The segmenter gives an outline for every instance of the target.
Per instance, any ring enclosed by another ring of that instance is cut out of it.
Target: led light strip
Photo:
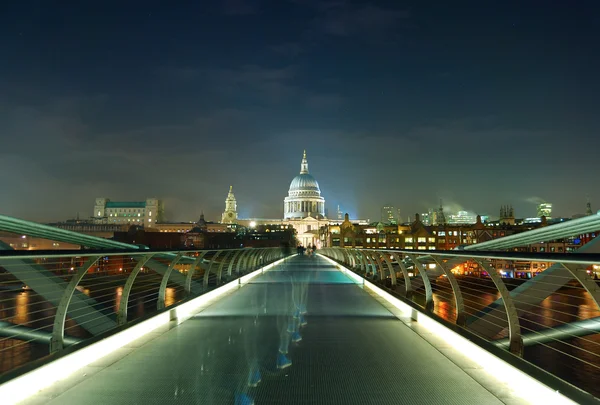
[[[171,318],[171,312],[175,312],[179,323],[190,317],[199,307],[221,296],[234,289],[239,288],[257,276],[295,255],[284,258],[228,283],[196,298],[175,307],[170,311],[164,312],[99,341],[84,347],[4,383],[0,387],[0,400],[3,405],[14,404],[20,402],[57,382],[66,378],[78,370],[110,354],[120,348],[170,322]]]
[[[319,255],[334,265],[343,273],[362,284],[381,297],[395,307],[402,311],[404,315],[410,316],[422,326],[446,341],[456,350],[478,364],[486,371],[502,383],[510,380],[510,388],[515,395],[533,404],[561,404],[570,405],[576,403],[527,374],[494,355],[421,312],[416,310],[377,286],[329,258],[320,254]]]

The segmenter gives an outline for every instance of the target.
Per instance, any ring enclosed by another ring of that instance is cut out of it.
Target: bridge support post
[[[522,357],[524,347],[517,310],[508,290],[501,277],[494,266],[489,260],[474,258],[475,261],[480,265],[482,269],[486,269],[492,280],[499,292],[505,307],[509,330],[509,351],[512,353]]]
[[[217,285],[220,285],[222,281],[222,271],[226,263],[226,259],[231,255],[232,251],[231,250],[227,250],[229,251],[226,251],[225,255],[222,260],[218,268],[217,275]]]
[[[135,280],[137,276],[145,264],[150,260],[153,255],[152,254],[148,255],[142,256],[128,277],[122,292],[119,303],[119,308],[117,314],[117,325],[124,325],[127,321],[128,307],[129,297]]]
[[[459,286],[455,277],[450,268],[447,267],[443,260],[443,257],[433,256],[432,258],[436,263],[442,270],[446,276],[451,286],[453,293],[455,302],[456,314],[456,324],[462,327],[466,326],[466,316],[465,311],[464,300]]]
[[[411,298],[413,294],[412,285],[411,280],[409,276],[408,271],[402,259],[399,254],[395,253],[392,253],[393,258],[394,257],[398,264],[402,272],[405,284],[405,297],[407,298]]]
[[[431,312],[433,308],[432,287],[424,265],[417,259],[417,255],[413,254],[408,254],[409,258],[412,260],[420,275],[424,284],[426,300],[425,305],[425,310]]]
[[[163,276],[159,289],[157,305],[158,310],[165,308],[165,299],[166,289],[169,279],[171,273],[175,266],[183,256],[183,252],[179,252],[169,265]]]
[[[378,252],[385,263],[388,269],[389,277],[390,275],[391,285],[393,289],[396,285],[396,275],[391,261],[389,256],[389,253],[385,252]],[[383,268],[383,264],[382,262],[382,266]]]
[[[244,267],[245,269],[245,264],[247,260],[247,257],[250,251],[248,249],[244,249],[238,259],[238,261],[236,265],[236,272],[239,276],[241,270],[243,272]]]
[[[187,275],[186,274],[186,279],[185,283],[184,290],[187,296],[191,295],[191,285],[193,276],[196,268],[199,264],[201,267],[201,263],[204,257],[208,252],[204,251],[205,252],[201,252],[191,265]]]
[[[223,251],[219,250],[213,256],[210,261],[207,269],[204,274],[203,281],[203,285],[205,289],[207,288],[212,267],[215,261]]]
[[[68,307],[74,292],[77,286],[84,276],[97,261],[102,256],[92,256],[78,269],[75,275],[73,275],[62,296],[56,311],[50,344],[50,353],[54,353],[63,349],[64,347],[64,328]]]

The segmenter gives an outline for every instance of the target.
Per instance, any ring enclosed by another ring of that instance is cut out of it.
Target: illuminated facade
[[[161,222],[163,218],[164,206],[162,201],[154,198],[150,198],[145,201],[139,202],[120,202],[112,201],[106,198],[97,198],[95,201],[93,216],[93,221],[98,224],[137,225],[147,227],[153,227],[157,222]]]
[[[400,210],[398,209],[396,210],[394,206],[388,205],[385,206],[381,208],[381,222],[385,224],[398,224],[400,221]]]
[[[227,197],[225,201],[225,211],[223,212],[221,222],[225,224],[231,224],[236,222],[237,218],[237,203],[234,195],[232,190],[232,186],[230,186],[229,192]]]
[[[472,224],[476,223],[476,215],[470,213],[466,211],[458,211],[458,213],[456,214],[449,215],[448,222],[448,224]]]
[[[551,219],[552,217],[552,203],[542,203],[537,206],[537,217],[541,218],[543,216],[547,217],[545,218],[547,219]]]
[[[325,200],[321,196],[321,192],[318,184],[314,177],[309,174],[306,152],[304,150],[301,166],[300,174],[293,179],[290,185],[288,195],[284,200],[284,219],[300,219],[310,217],[320,219],[325,217]]]

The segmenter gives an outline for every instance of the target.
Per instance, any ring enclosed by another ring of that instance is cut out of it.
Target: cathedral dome
[[[316,217],[324,217],[325,211],[325,202],[323,198],[317,181],[308,171],[308,165],[305,151],[302,160],[300,174],[294,177],[290,185],[288,195],[284,200],[284,219],[297,218],[304,218],[309,216]]]
[[[311,194],[315,192],[320,194],[320,191],[318,183],[312,175],[306,173],[297,175],[292,181],[290,185],[289,191],[289,195],[291,195],[300,192],[312,192]]]

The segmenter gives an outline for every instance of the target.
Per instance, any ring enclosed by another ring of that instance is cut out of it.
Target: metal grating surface
[[[391,314],[358,286],[349,284],[345,276],[337,282],[330,277],[324,277],[325,284],[318,284],[320,272],[331,270],[322,259],[300,257],[271,274],[264,274],[270,281],[254,283],[224,298],[193,318],[143,346],[50,401],[51,404],[164,404],[168,403],[195,404],[491,404],[502,404],[495,397]],[[286,329],[294,324],[293,311],[303,291],[307,308],[307,325],[300,328],[301,342],[289,344],[287,356],[293,364],[282,370],[276,368],[279,350],[290,335]],[[261,381],[256,387],[248,387],[248,379],[260,369]],[[310,270],[311,262],[319,265],[318,271]]]

